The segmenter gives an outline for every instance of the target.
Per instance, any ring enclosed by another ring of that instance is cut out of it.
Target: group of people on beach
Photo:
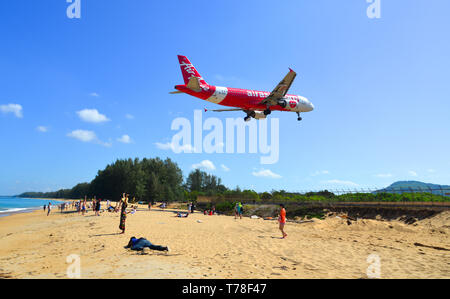
[[[101,206],[101,202],[103,201],[99,198],[98,200],[95,195],[89,203],[86,195],[84,199],[85,200],[81,200],[73,202],[72,203],[72,208],[75,208],[79,214],[85,215],[88,211],[90,208],[94,212],[95,216],[100,216]],[[109,200],[108,203],[109,205]]]
[[[188,213],[194,213],[195,209],[195,204],[193,202],[189,202],[191,203],[188,203],[187,208],[188,206]]]
[[[115,207],[111,205],[109,199],[107,202],[107,210],[109,211],[120,212],[119,230],[121,230],[121,234],[124,234],[126,229],[126,224],[127,214],[136,212],[138,206],[131,206],[131,211],[127,211],[129,203],[129,194],[123,193],[122,197]],[[100,213],[102,200],[95,197],[95,195],[90,204],[87,200],[87,196],[85,196],[84,200],[74,201],[71,204],[65,203],[60,206],[62,212],[66,207],[71,207],[76,209],[78,213],[84,215],[91,207],[96,216],[100,216]],[[130,248],[133,250],[142,250],[146,248],[163,251],[169,251],[168,247],[166,246],[153,245],[151,242],[144,238],[138,238],[132,237],[126,248]],[[282,240],[288,236],[284,230],[286,222],[286,210],[284,205],[280,203],[280,209],[278,218],[279,228],[282,234]],[[188,212],[186,213],[177,212],[176,217],[186,218],[195,211],[195,206],[193,202],[187,204]],[[242,219],[243,211],[243,206],[241,202],[235,204],[235,219],[239,218]],[[207,213],[206,209],[203,214],[207,215],[215,215],[216,213],[214,205]],[[49,204],[44,206],[44,213],[47,209],[47,216],[50,214],[52,207],[51,201]],[[148,208],[151,209],[151,203],[149,203]],[[160,207],[165,208],[168,206],[164,205]]]
[[[47,215],[48,217],[51,211],[52,207],[52,206],[51,202],[49,202],[48,205],[44,205],[43,207],[44,213],[47,209]]]

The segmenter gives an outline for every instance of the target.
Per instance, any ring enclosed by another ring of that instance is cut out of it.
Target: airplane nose
[[[311,109],[310,111],[313,111],[315,107],[314,106],[310,101],[309,106],[310,110]]]

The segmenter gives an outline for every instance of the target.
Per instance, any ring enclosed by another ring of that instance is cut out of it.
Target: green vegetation
[[[72,189],[68,189],[45,193],[29,192],[19,195],[23,197],[62,198],[78,199],[86,196],[90,197],[97,196],[97,198],[117,200],[121,197],[124,192],[130,194],[131,198],[135,197],[138,201],[176,201],[184,197],[182,184],[183,180],[182,172],[176,163],[169,159],[163,160],[156,158],[154,159],[145,159],[141,160],[137,159],[118,160],[114,163],[107,166],[104,170],[100,170],[92,182],[88,183],[79,184]]]
[[[100,170],[92,182],[79,184],[71,189],[64,189],[54,192],[43,193],[39,192],[27,192],[18,196],[22,197],[59,198],[75,199],[84,198],[84,196],[115,200],[119,200],[123,192],[130,194],[131,198],[135,197],[137,201],[151,202],[162,201],[172,202],[176,201],[180,202],[195,201],[201,196],[207,196],[211,201],[208,207],[215,206],[219,212],[232,211],[236,202],[241,202],[245,204],[266,204],[310,202],[449,202],[450,198],[439,194],[425,193],[391,192],[384,189],[374,193],[360,193],[336,195],[326,190],[319,192],[310,192],[305,194],[290,192],[283,190],[259,193],[252,190],[242,190],[237,186],[233,191],[224,186],[220,178],[197,169],[188,174],[185,183],[181,169],[170,159],[162,160],[158,158],[140,160],[136,159],[119,160],[107,166],[104,170]]]

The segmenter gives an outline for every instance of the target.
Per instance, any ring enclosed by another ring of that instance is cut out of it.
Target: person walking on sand
[[[125,227],[126,217],[126,210],[128,203],[128,194],[123,193],[123,197],[121,199],[117,208],[117,209],[121,209],[119,229],[122,230],[122,235],[123,233],[124,235],[126,226]]]
[[[284,227],[286,223],[286,212],[285,208],[283,204],[280,204],[280,210],[278,219],[279,223],[279,228],[282,233],[283,237],[282,237],[283,239],[287,237],[287,235],[284,231]]]
[[[51,203],[49,202],[47,209],[47,215],[48,217],[51,211]]]
[[[46,205],[44,205],[43,207],[44,213],[46,210]]]

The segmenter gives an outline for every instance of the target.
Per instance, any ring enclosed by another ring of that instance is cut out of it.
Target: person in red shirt
[[[285,208],[283,204],[280,204],[280,211],[278,220],[279,222],[279,228],[282,233],[283,237],[282,237],[283,239],[287,237],[287,235],[284,231],[284,227],[286,222],[286,212]]]

